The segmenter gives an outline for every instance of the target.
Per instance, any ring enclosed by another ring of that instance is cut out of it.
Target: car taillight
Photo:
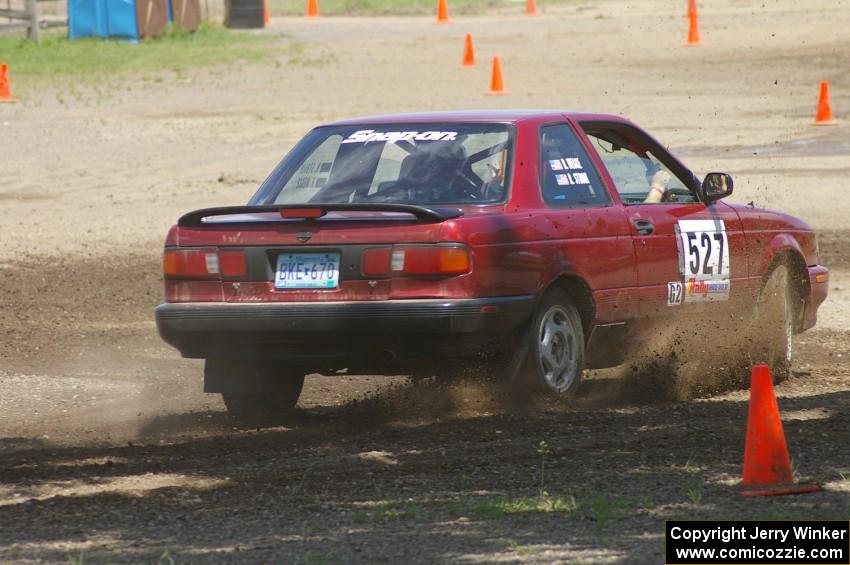
[[[362,254],[362,273],[367,276],[406,275],[456,275],[469,272],[471,265],[470,255],[467,248],[460,246],[399,246],[367,249]]]
[[[406,247],[401,249],[403,256],[403,273],[417,275],[440,274],[438,275],[461,274],[469,271],[469,255],[465,248],[453,247]],[[394,254],[399,250],[394,248]]]
[[[163,272],[166,277],[173,278],[206,278],[235,277],[244,276],[247,271],[245,256],[243,251],[218,251],[214,249],[181,249],[177,250],[165,250],[163,258]]]

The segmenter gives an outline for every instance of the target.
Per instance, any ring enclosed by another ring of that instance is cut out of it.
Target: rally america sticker
[[[376,132],[373,130],[360,130],[353,133],[347,138],[340,143],[352,143],[384,142],[395,143],[401,141],[456,141],[458,132],[442,131],[427,131],[423,132],[413,131],[404,131]]]
[[[728,240],[724,222],[720,220],[680,220],[676,226],[677,242],[679,262],[679,271],[683,278],[683,302],[707,302],[728,300],[731,287]],[[671,304],[671,283],[668,283],[668,305]]]

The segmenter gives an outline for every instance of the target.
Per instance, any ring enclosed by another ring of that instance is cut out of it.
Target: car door
[[[637,278],[639,309],[641,316],[669,315],[671,308],[718,311],[735,306],[744,296],[747,267],[744,236],[739,218],[734,209],[719,201],[708,206],[701,201],[697,192],[698,183],[693,174],[653,139],[638,128],[627,123],[583,121],[581,126],[602,161],[623,205],[630,228],[637,262]],[[663,185],[663,193],[650,196],[651,188]]]
[[[582,277],[592,288],[596,305],[595,324],[616,324],[637,316],[638,309],[633,290],[636,282],[634,249],[627,220],[622,208],[614,205],[613,199],[581,140],[570,124],[565,122],[542,125],[540,129],[540,180],[541,196],[546,210],[545,214],[561,227],[563,242],[560,250],[574,273]],[[577,227],[581,230],[582,237],[573,237]]]

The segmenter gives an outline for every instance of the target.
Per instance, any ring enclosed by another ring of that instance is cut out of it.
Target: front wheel
[[[565,396],[572,395],[578,387],[583,370],[585,341],[581,317],[571,297],[561,289],[552,289],[545,294],[531,323],[524,349],[527,348],[524,366],[520,372],[521,383],[527,390],[539,392],[549,396]]]
[[[769,273],[758,298],[754,319],[754,333],[755,355],[753,362],[766,363],[771,367],[775,382],[780,382],[790,376],[793,362],[794,306],[789,280],[788,268],[784,265],[778,265]]]

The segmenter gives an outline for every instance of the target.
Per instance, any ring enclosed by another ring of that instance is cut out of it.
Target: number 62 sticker
[[[668,289],[667,306],[676,306],[682,304],[683,294],[683,282],[668,282]]]

